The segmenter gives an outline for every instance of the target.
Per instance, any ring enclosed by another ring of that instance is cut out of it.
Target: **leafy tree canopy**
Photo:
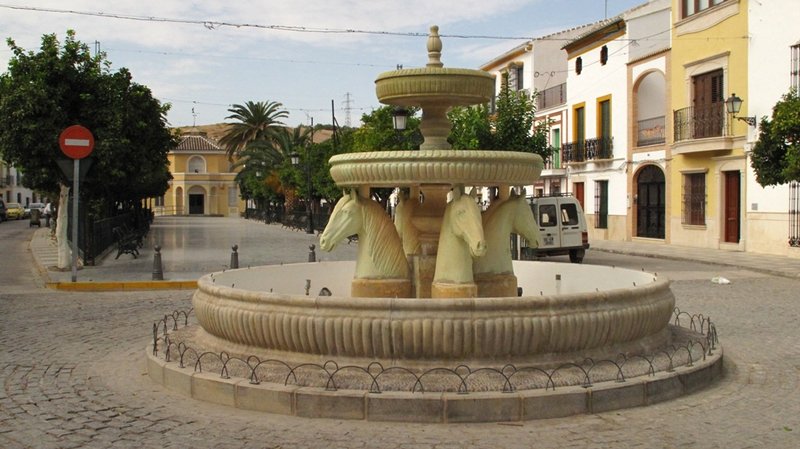
[[[176,137],[170,134],[165,115],[169,108],[153,98],[150,89],[133,82],[130,72],[124,68],[112,73],[104,53],[91,56],[88,46],[77,40],[74,32],[69,30],[62,45],[54,34],[43,36],[39,52],[26,51],[10,39],[6,42],[13,53],[6,73],[0,74],[0,155],[21,170],[30,188],[55,196],[60,184],[66,182],[57,164],[57,159],[66,159],[58,147],[58,137],[63,128],[79,123],[92,131],[96,143],[91,158],[94,164],[81,185],[81,194],[95,206],[94,214],[105,215],[120,204],[132,205],[144,198],[161,195],[166,191],[171,176],[168,171],[167,153],[176,143]]]
[[[228,110],[232,114],[225,118],[236,121],[231,125],[226,133],[220,140],[220,144],[226,148],[229,159],[233,160],[239,153],[247,147],[248,143],[259,140],[265,140],[272,143],[277,140],[285,126],[281,120],[289,116],[281,103],[272,101],[260,102],[247,101],[244,105],[236,104]]]
[[[454,149],[468,150],[473,149],[528,152],[538,154],[546,161],[553,154],[547,142],[548,123],[535,124],[535,98],[525,93],[509,89],[505,82],[502,89],[496,100],[496,113],[490,114],[488,105],[480,105],[472,107],[461,107],[453,108],[448,115],[453,125],[448,141],[452,144]]]
[[[756,174],[756,180],[760,185],[765,186],[782,184],[792,181],[800,181],[800,97],[796,90],[792,90],[773,106],[772,120],[765,117],[761,119],[759,137],[753,148],[751,164]]]

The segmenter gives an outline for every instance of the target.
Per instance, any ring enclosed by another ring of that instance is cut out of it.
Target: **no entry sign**
[[[63,130],[59,137],[59,145],[63,153],[72,159],[81,159],[86,157],[92,152],[94,145],[94,138],[91,132],[85,127],[78,125],[73,125]]]

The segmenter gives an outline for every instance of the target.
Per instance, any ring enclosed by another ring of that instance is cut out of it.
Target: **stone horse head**
[[[339,200],[332,211],[329,221],[320,238],[320,248],[329,252],[349,236],[357,234],[359,238],[356,262],[355,278],[376,279],[404,279],[409,277],[409,268],[400,239],[388,214],[374,201],[360,197],[354,188]]]
[[[509,198],[484,213],[482,219],[483,227],[487,242],[487,252],[485,256],[474,261],[474,274],[493,273],[513,273],[509,236],[512,232],[523,236],[532,246],[536,246],[539,236],[539,228],[523,189],[519,195],[512,192]]]
[[[458,186],[452,190],[453,198],[446,206],[440,232],[434,280],[435,282],[466,283],[473,281],[472,269],[472,257],[482,257],[487,252],[487,246],[484,236],[479,207],[476,202],[476,193],[474,188],[468,196],[463,193],[463,186]]]

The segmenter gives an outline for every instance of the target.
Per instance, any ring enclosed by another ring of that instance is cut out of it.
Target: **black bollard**
[[[238,254],[238,245],[233,245],[232,248],[232,252],[230,262],[230,269],[238,269],[239,267]]]
[[[160,252],[161,248],[159,245],[154,246],[154,252],[155,250],[154,256],[152,276],[152,280],[163,280],[163,272],[161,256]]]
[[[309,246],[308,262],[316,262],[315,245],[313,244]]]

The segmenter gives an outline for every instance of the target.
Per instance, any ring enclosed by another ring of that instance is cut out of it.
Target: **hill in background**
[[[173,128],[181,134],[192,131],[197,131],[205,133],[210,138],[218,142],[227,131],[230,124],[228,123],[215,123],[217,124],[212,124],[192,126],[188,126]],[[324,129],[317,129],[314,133],[314,142],[317,143],[330,139],[333,131]]]

